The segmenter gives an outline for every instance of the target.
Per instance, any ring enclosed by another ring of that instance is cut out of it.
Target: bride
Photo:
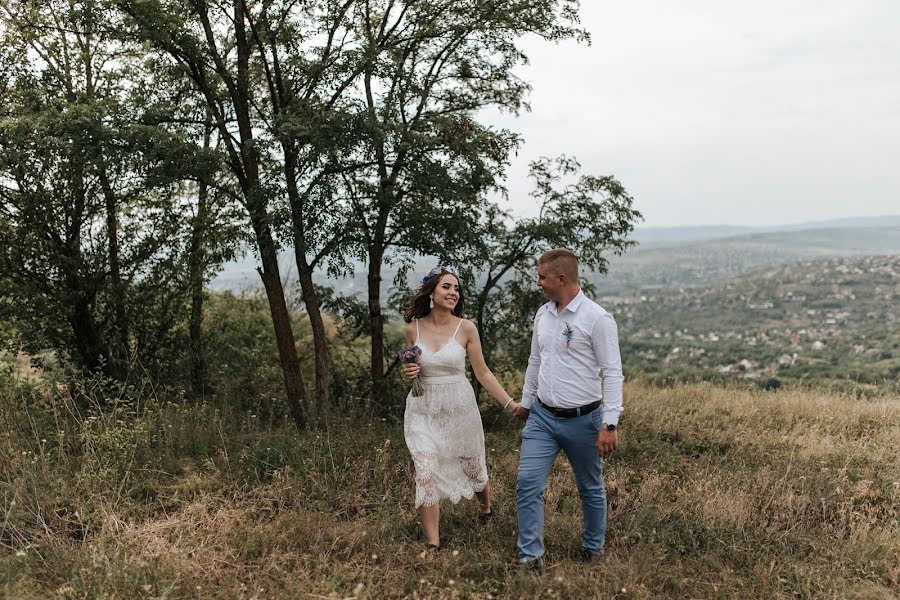
[[[405,438],[415,466],[416,497],[415,501],[428,549],[440,549],[439,520],[439,502],[446,497],[456,504],[462,498],[477,496],[480,506],[479,520],[485,525],[492,516],[481,419],[473,389],[465,374],[465,358],[469,359],[476,378],[506,412],[513,414],[519,405],[505,391],[485,363],[477,327],[463,317],[464,299],[457,269],[450,266],[438,266],[425,276],[404,314],[407,343],[422,349],[418,362],[405,365],[405,377],[413,379],[419,376],[424,396],[408,395],[404,419]]]

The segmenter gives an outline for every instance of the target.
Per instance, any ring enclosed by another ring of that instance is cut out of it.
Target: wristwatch
[[[615,424],[605,424],[605,429],[610,432],[612,432],[616,431],[617,427]]]

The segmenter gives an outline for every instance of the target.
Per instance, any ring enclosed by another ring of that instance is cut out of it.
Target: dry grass
[[[224,414],[208,407],[120,399],[112,408],[76,410],[67,395],[23,387],[0,398],[0,502],[5,510],[0,532],[0,582],[7,598],[120,598],[498,598],[502,597],[597,598],[896,598],[900,588],[900,398],[866,400],[803,391],[753,392],[692,385],[663,389],[632,383],[627,387],[622,450],[606,465],[610,520],[605,561],[589,568],[575,559],[580,533],[580,507],[571,471],[563,458],[554,468],[546,497],[548,565],[541,576],[515,568],[514,490],[519,430],[493,412],[486,413],[488,460],[498,517],[488,528],[477,528],[475,502],[444,506],[442,524],[449,550],[425,558],[413,509],[412,468],[398,423],[356,420],[302,435],[283,425],[265,425],[246,415]]]

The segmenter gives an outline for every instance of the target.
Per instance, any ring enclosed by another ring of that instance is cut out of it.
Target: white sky
[[[553,45],[536,40],[525,41],[531,64],[519,73],[532,84],[531,111],[518,117],[488,114],[488,122],[520,132],[526,140],[509,172],[510,209],[525,217],[535,212],[526,177],[528,162],[539,156],[572,155],[579,159],[587,173],[616,175],[634,197],[647,226],[732,225],[768,225],[844,217],[900,214],[900,0],[630,0],[626,2],[583,0],[582,23],[592,34],[592,46],[569,43]]]

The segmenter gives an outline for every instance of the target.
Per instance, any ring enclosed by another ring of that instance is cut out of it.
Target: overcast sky
[[[526,178],[528,162],[538,156],[565,153],[579,158],[586,172],[616,175],[635,198],[648,226],[765,225],[844,217],[900,214],[900,0],[756,0],[752,3],[723,0],[583,0],[582,19],[593,38],[590,46],[568,43],[557,45],[527,39],[525,46],[532,64],[519,72],[533,87],[530,112],[516,118],[488,114],[489,122],[519,131],[526,139],[509,174],[510,209],[525,217],[535,212]]]

